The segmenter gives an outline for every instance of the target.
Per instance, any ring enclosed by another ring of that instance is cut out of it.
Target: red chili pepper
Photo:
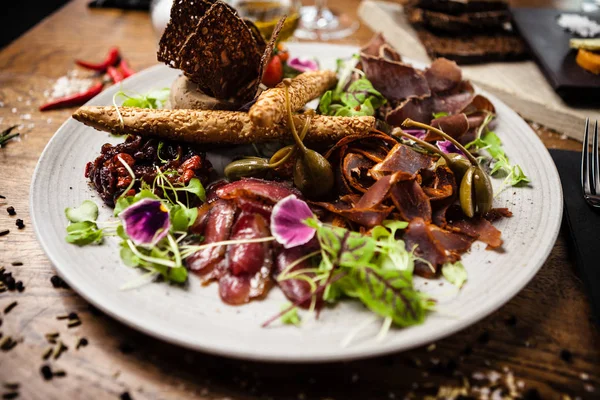
[[[124,79],[124,75],[116,68],[112,66],[108,66],[107,71],[106,71],[110,78],[112,79],[113,83],[117,83],[123,80]]]
[[[119,67],[124,77],[125,78],[126,78],[134,74],[135,74],[135,72],[128,64],[126,60],[122,59],[121,60],[119,64]]]
[[[120,56],[119,51],[117,47],[112,47],[105,59],[102,63],[93,63],[85,61],[80,60],[76,60],[76,64],[84,68],[96,71],[100,71],[102,72],[106,71],[109,66],[114,66],[119,62]]]
[[[85,91],[53,100],[50,102],[43,105],[38,109],[41,111],[45,111],[58,108],[74,106],[83,104],[97,95],[101,92],[103,88],[103,82],[99,82]]]

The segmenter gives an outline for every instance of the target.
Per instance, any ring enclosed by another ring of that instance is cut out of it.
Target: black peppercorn
[[[8,289],[12,291],[13,290],[15,290],[16,283],[14,278],[12,276],[8,276],[10,277],[5,278],[4,282]]]
[[[7,209],[8,214],[12,216],[16,215],[16,212],[13,206],[9,206]]]
[[[15,285],[16,289],[20,292],[23,292],[25,288],[22,281],[17,281]]]
[[[130,396],[129,392],[124,392],[120,395],[120,399],[123,400],[132,400],[131,396]]]
[[[52,379],[53,375],[51,368],[47,365],[43,365],[40,370],[40,371],[42,375],[45,380],[49,380]]]
[[[19,229],[23,229],[25,227],[24,223],[22,219],[17,219],[15,224],[18,228]]]
[[[572,354],[569,350],[565,349],[562,349],[560,352],[560,357],[563,361],[567,362],[571,362],[572,358]]]

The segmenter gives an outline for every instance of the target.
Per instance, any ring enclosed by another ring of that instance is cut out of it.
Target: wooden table
[[[56,272],[37,243],[29,217],[29,187],[31,175],[44,146],[72,110],[39,113],[36,108],[43,100],[43,92],[51,87],[54,80],[74,68],[73,58],[100,59],[111,45],[118,45],[136,70],[155,64],[156,39],[146,13],[86,9],[87,0],[76,0],[45,20],[0,52],[0,127],[23,123],[23,139],[0,149],[0,192],[7,200],[0,200],[0,230],[10,228],[10,235],[0,237],[0,266],[4,266],[27,287],[23,293],[8,291],[0,294],[0,310],[16,300],[19,304],[7,315],[2,315],[0,331],[19,341],[12,350],[0,353],[0,382],[19,382],[21,399],[92,399],[117,398],[126,391],[135,399],[387,399],[402,398],[412,392],[417,399],[428,393],[437,393],[440,385],[462,385],[463,378],[477,385],[477,375],[497,371],[504,377],[511,374],[531,399],[538,393],[544,398],[597,398],[600,394],[600,335],[590,319],[590,306],[568,256],[564,231],[560,236],[546,264],[526,288],[497,312],[471,327],[432,346],[364,361],[318,365],[277,365],[232,360],[186,350],[143,335],[106,316],[100,315],[72,290],[53,288],[50,279]],[[68,348],[59,359],[48,361],[54,370],[65,370],[66,376],[44,381],[40,369],[44,362],[41,357],[48,345],[45,334],[55,330]],[[561,139],[559,134],[538,128],[537,132],[548,147],[578,150],[579,143]],[[84,323],[71,329],[55,316],[75,311]],[[367,41],[372,32],[363,27],[346,42],[358,44]],[[330,2],[352,13],[359,0]],[[76,350],[76,343],[79,337],[87,337],[89,344]],[[20,231],[15,225],[15,218],[23,218],[26,227]],[[5,211],[6,206],[14,206],[18,215],[12,218]]]

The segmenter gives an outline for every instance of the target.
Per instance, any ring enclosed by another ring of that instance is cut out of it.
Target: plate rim
[[[504,297],[499,297],[488,306],[486,310],[461,319],[449,326],[438,330],[426,336],[412,340],[407,344],[385,347],[370,348],[332,354],[282,356],[278,354],[260,354],[256,352],[234,348],[217,343],[193,343],[145,325],[125,312],[121,312],[103,304],[102,297],[91,295],[68,274],[69,267],[62,266],[49,244],[44,241],[39,222],[41,218],[33,208],[35,187],[40,177],[41,166],[52,146],[65,126],[75,120],[71,116],[57,129],[46,145],[39,158],[31,179],[29,199],[29,210],[36,237],[45,254],[61,277],[84,299],[111,317],[126,325],[155,338],[187,348],[208,353],[237,359],[267,362],[292,363],[317,363],[343,361],[370,358],[392,353],[409,350],[451,335],[487,317],[516,296],[535,276],[548,258],[554,246],[560,230],[563,211],[563,193],[558,172],[548,150],[539,137],[518,113],[492,94],[477,87],[480,93],[490,97],[493,102],[503,104],[518,116],[519,122],[526,125],[531,134],[531,138],[545,150],[540,154],[546,167],[550,168],[549,181],[555,181],[560,197],[552,226],[553,232],[543,249],[537,251],[543,255],[534,262],[528,261],[528,274],[517,284],[510,287]],[[321,43],[303,42],[301,43],[290,43],[288,47],[336,47],[356,50],[357,46]],[[167,66],[156,64],[141,71],[123,81],[137,80]],[[116,91],[121,89],[113,85],[105,91]],[[86,105],[95,103],[98,97],[93,97]],[[408,60],[408,62],[418,65],[423,63]]]

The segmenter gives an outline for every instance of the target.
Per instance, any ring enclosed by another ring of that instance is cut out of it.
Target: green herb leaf
[[[73,223],[88,221],[95,222],[98,217],[98,207],[93,201],[89,200],[85,200],[79,207],[67,208],[65,210],[65,214],[68,220]]]
[[[181,205],[175,205],[170,209],[171,223],[171,230],[174,232],[187,232],[189,227],[194,223],[198,215],[198,210],[196,207],[192,208],[181,207]]]
[[[385,318],[391,318],[396,325],[403,327],[422,323],[428,310],[432,308],[433,302],[417,291],[413,287],[411,271],[392,270],[380,271],[367,267],[353,269],[350,274],[338,281],[344,289],[346,295],[359,299],[372,311]]]
[[[301,323],[301,319],[299,315],[298,314],[297,307],[294,307],[287,312],[282,315],[281,318],[281,322],[285,324],[289,324],[299,326]],[[288,308],[289,308],[290,304],[282,306],[282,311]]]
[[[169,97],[170,92],[170,88],[165,88],[161,89],[155,90],[149,92],[144,95],[140,95],[130,96],[122,91],[117,93],[117,96],[123,97],[127,98],[123,101],[122,106],[127,107],[133,107],[155,109],[162,108]]]
[[[67,227],[67,235],[65,239],[68,243],[77,244],[75,245],[83,246],[94,243],[101,243],[103,239],[103,231],[98,228],[95,222],[91,221],[84,221],[80,222],[72,223]]]
[[[198,178],[192,178],[188,184],[188,185],[182,188],[177,188],[178,191],[186,191],[195,195],[203,201],[206,201],[206,197],[205,190],[203,186]]]
[[[447,112],[439,112],[437,113],[433,113],[433,119],[436,119],[447,116],[450,114]]]
[[[459,261],[454,263],[447,263],[443,265],[442,269],[442,273],[445,278],[452,284],[460,288],[462,287],[467,280],[467,273],[465,268],[463,264]]]

